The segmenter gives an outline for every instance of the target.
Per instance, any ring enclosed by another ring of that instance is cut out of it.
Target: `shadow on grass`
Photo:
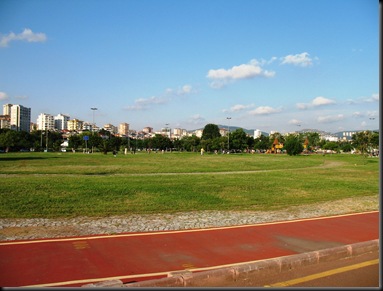
[[[22,156],[24,157],[19,156],[5,157],[0,156],[0,161],[10,161],[27,160],[38,160],[49,159],[60,158],[58,157],[30,157]]]

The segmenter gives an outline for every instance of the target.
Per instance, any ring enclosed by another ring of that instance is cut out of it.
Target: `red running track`
[[[239,263],[248,262],[312,251],[342,245],[371,240],[379,238],[379,211],[364,213],[250,225],[177,231],[148,232],[80,237],[17,241],[0,241],[0,287],[42,286],[51,287],[72,287],[114,279],[119,279],[125,283],[164,277],[170,272],[185,270],[196,271],[206,270]]]

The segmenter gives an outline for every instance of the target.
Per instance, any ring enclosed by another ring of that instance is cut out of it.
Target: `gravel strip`
[[[170,214],[154,214],[115,216],[103,218],[95,218],[83,217],[56,219],[46,219],[42,218],[30,219],[0,219],[0,240],[4,241],[62,237],[125,233],[130,232],[164,231],[175,230],[206,228],[239,225],[254,224],[277,221],[281,221],[360,212],[379,210],[379,196],[368,196],[366,197],[344,199],[333,202],[317,203],[312,205],[298,206],[293,206],[283,210],[275,211],[211,211],[181,212]]]

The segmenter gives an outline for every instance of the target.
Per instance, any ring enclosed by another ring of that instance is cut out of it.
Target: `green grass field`
[[[211,210],[272,210],[281,209],[294,205],[301,205],[327,201],[335,201],[344,198],[379,195],[379,159],[345,154],[296,156],[265,154],[240,154],[222,155],[191,153],[155,153],[119,154],[114,158],[112,154],[54,153],[0,153],[0,218],[50,218],[83,216],[100,217],[115,215]]]

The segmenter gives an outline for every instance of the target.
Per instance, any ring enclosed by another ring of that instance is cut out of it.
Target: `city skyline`
[[[309,1],[305,0],[277,1],[246,0],[232,1],[169,0],[85,1],[19,1],[3,0],[0,4],[0,104],[21,104],[32,109],[31,121],[35,122],[40,113],[55,115],[60,113],[99,125],[127,123],[136,131],[148,126],[156,130],[167,127],[193,130],[212,123],[266,131],[291,132],[306,128],[314,128],[330,132],[349,130],[371,130],[379,127],[379,2],[371,0],[350,0],[346,5],[340,0]]]
[[[118,124],[113,124],[109,123],[102,125],[97,125],[94,119],[90,123],[90,121],[79,118],[71,118],[70,115],[65,115],[61,113],[56,114],[44,113],[40,113],[35,123],[32,119],[30,126],[36,125],[38,130],[40,129],[41,122],[50,123],[45,126],[51,127],[55,129],[59,129],[61,128],[56,128],[55,124],[57,120],[60,120],[60,127],[66,127],[61,123],[65,122],[63,118],[67,119],[68,123],[70,121],[77,120],[82,123],[84,127],[83,130],[89,130],[89,126],[93,126],[94,125],[96,129],[103,129],[110,130],[111,127],[115,127],[118,132],[119,128],[122,124],[128,126],[129,131],[136,132],[141,132],[146,130],[150,128],[154,134],[155,133],[163,132],[165,130],[169,130],[170,133],[173,128],[173,132],[181,130],[182,131],[186,131],[189,133],[196,132],[202,130],[207,124],[199,128],[194,128],[188,130],[182,127],[176,127],[172,128],[169,123],[159,129],[156,129],[149,125],[139,129],[131,128],[129,122],[122,122]],[[274,132],[285,134],[289,134],[295,132],[309,131],[320,132],[326,133],[331,135],[334,134],[338,134],[344,132],[354,132],[366,130],[373,131],[379,131],[379,128],[366,128],[362,130],[349,129],[347,130],[342,130],[335,132],[331,132],[325,129],[321,128],[301,128],[301,124],[298,124],[299,128],[296,129],[289,132],[282,132],[278,130],[274,130],[267,132],[261,129],[257,128],[246,128],[239,126],[233,125],[227,124],[216,124],[220,129],[229,131],[233,131],[238,128],[242,128],[244,130],[250,135],[253,130],[255,135],[256,130],[267,134],[271,134]],[[8,108],[13,105],[20,106],[27,110],[31,111],[31,108],[26,107],[21,104],[9,104],[4,104]],[[48,114],[51,118],[51,121],[46,121],[45,119]],[[229,123],[232,117],[226,117],[226,119]],[[3,114],[8,115],[4,112],[10,109],[3,109]],[[11,127],[17,126],[16,124],[12,124],[8,125]],[[98,108],[92,108],[90,109],[96,111]],[[38,121],[40,117],[42,120]]]

